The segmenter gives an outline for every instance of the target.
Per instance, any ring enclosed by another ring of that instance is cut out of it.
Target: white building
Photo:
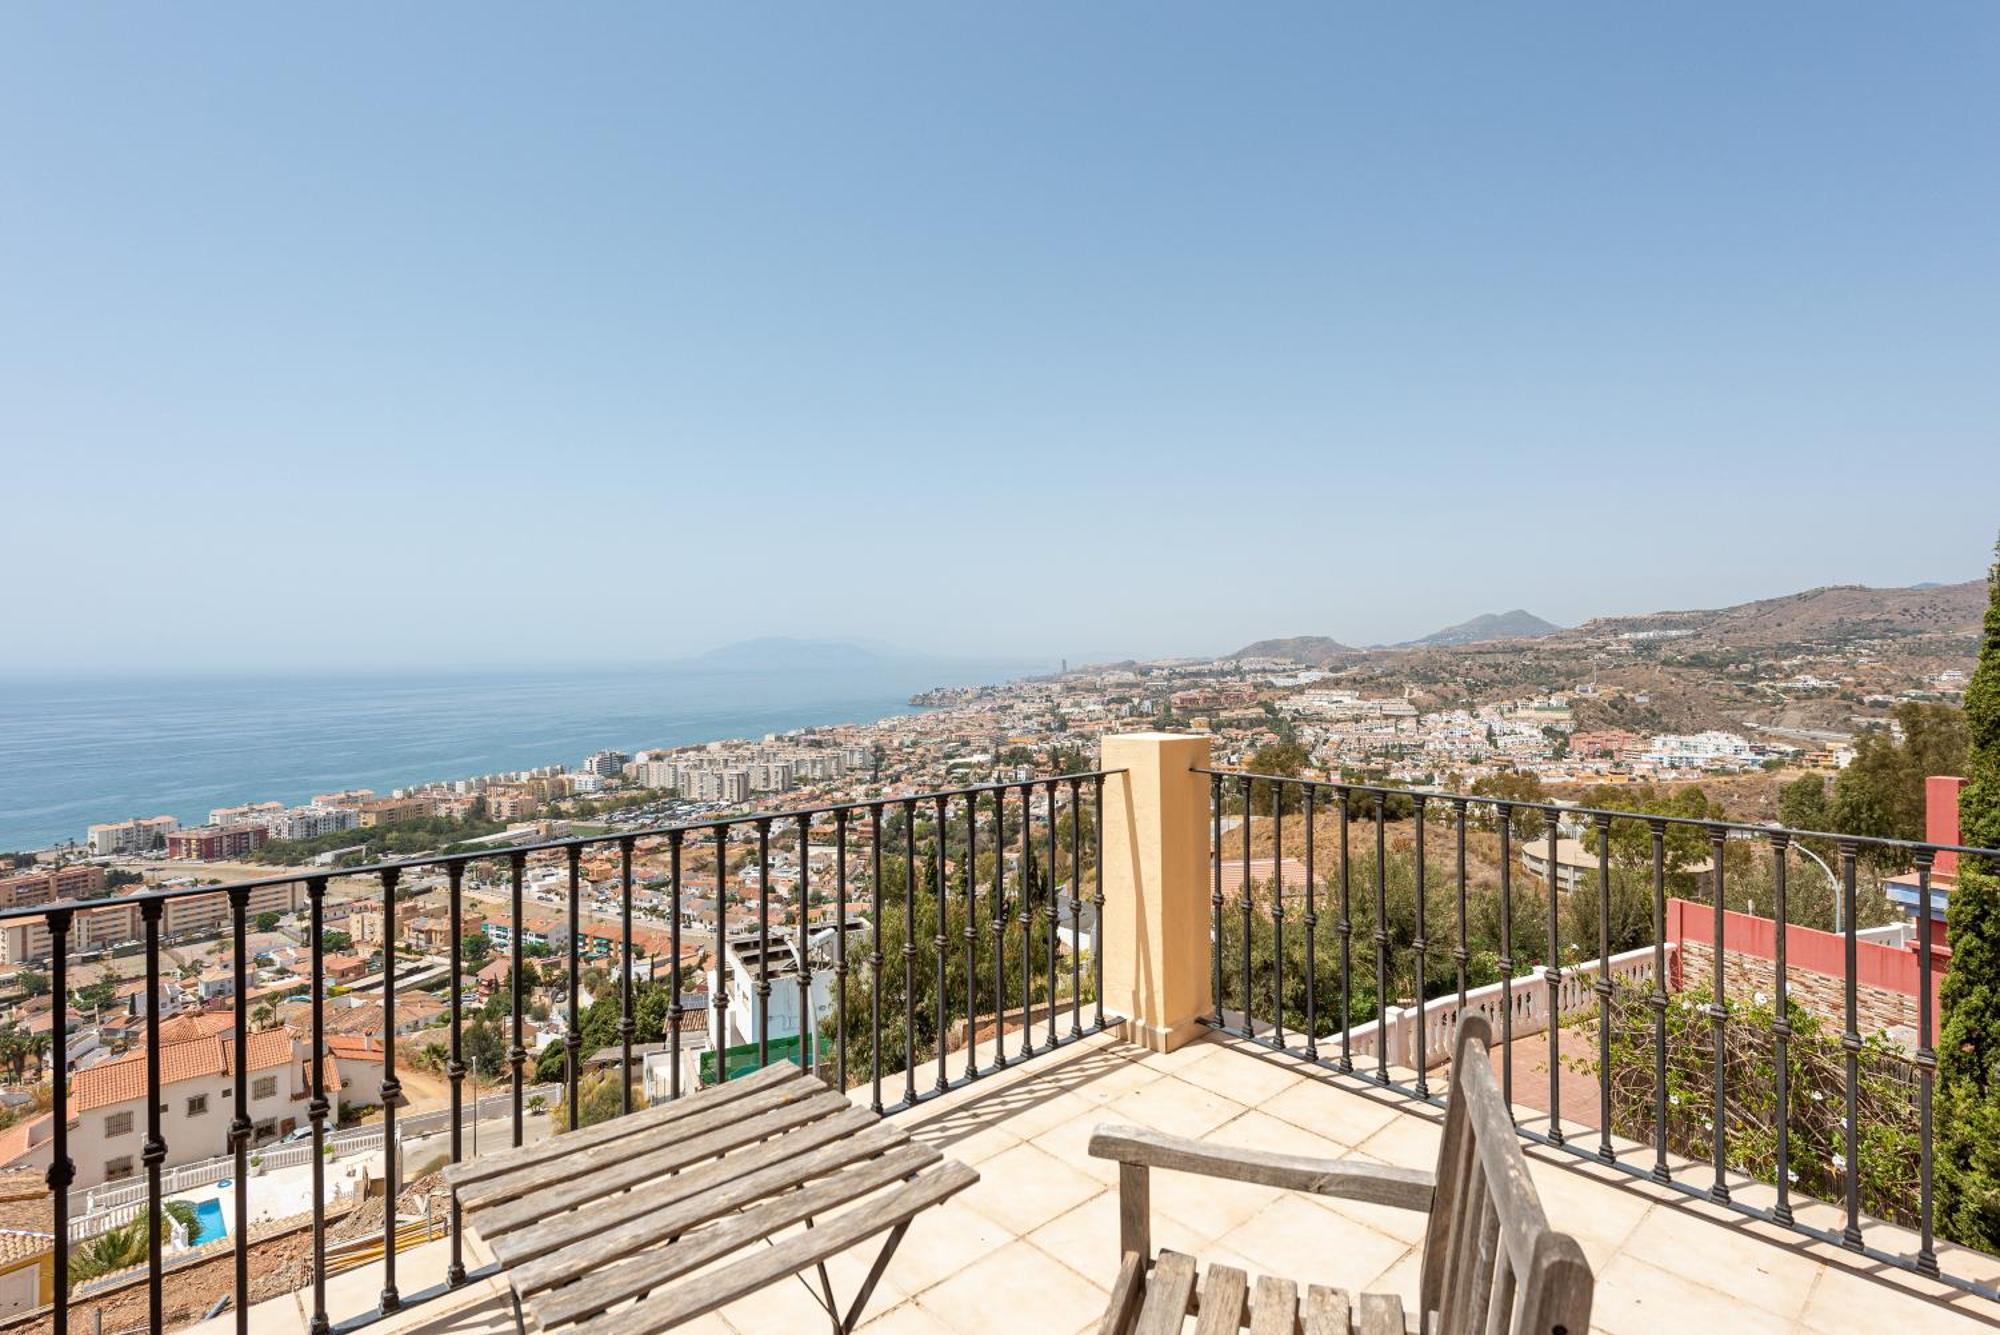
[[[150,851],[157,847],[164,847],[166,836],[180,829],[180,822],[173,816],[162,815],[113,823],[95,824],[88,827],[87,842],[92,856],[104,856]]]

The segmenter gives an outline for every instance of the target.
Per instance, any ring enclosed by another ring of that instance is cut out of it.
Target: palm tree
[[[72,1286],[115,1271],[146,1263],[148,1257],[148,1229],[152,1219],[150,1208],[145,1208],[127,1224],[108,1230],[78,1245],[70,1257],[69,1281]],[[181,1226],[191,1234],[197,1223],[196,1209],[190,1202],[174,1200],[163,1203],[166,1219]]]
[[[272,1004],[268,1002],[262,1002],[252,1011],[252,1019],[260,1030],[272,1027],[275,1023],[276,1013]]]

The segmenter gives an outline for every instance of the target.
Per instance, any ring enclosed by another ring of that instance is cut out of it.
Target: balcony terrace
[[[1431,1168],[1442,1122],[1439,1110],[1357,1076],[1340,1075],[1219,1032],[1162,1055],[1105,1034],[983,1078],[906,1114],[913,1135],[979,1170],[979,1184],[918,1221],[889,1265],[864,1330],[882,1334],[1095,1331],[1118,1265],[1117,1166],[1084,1153],[1091,1128],[1106,1121],[1267,1150]],[[1974,1332],[2000,1324],[2000,1304],[1657,1187],[1645,1180],[1538,1147],[1529,1149],[1532,1174],[1551,1221],[1580,1239],[1598,1279],[1592,1329],[1611,1335],[1672,1331],[1831,1335],[1858,1330]],[[1384,1207],[1322,1200],[1250,1185],[1156,1173],[1152,1190],[1155,1244],[1269,1274],[1415,1298],[1422,1217]],[[506,1335],[516,1329],[513,1305],[500,1281],[490,1278],[369,1327],[375,1332]],[[828,1320],[805,1284],[788,1280],[684,1328],[714,1335],[823,1330]],[[334,1319],[372,1310],[383,1282],[379,1263],[345,1273],[328,1286]],[[442,1282],[448,1245],[438,1240],[406,1253],[401,1264],[408,1289]],[[253,1331],[306,1332],[308,1314],[294,1296],[252,1308]],[[1945,1264],[2000,1278],[2000,1262],[1947,1246]],[[858,1281],[864,1262],[850,1258],[834,1275],[837,1290]],[[217,1335],[234,1328],[226,1315],[196,1329]]]
[[[1928,917],[1912,959],[1915,1057],[1862,1043],[1853,914],[1846,926],[1845,1161],[1864,1115],[1891,1119],[1908,1148],[1905,1200],[1840,1169],[1839,1140],[1807,1141],[1804,1107],[1838,1088],[1760,1089],[1726,1059],[1766,1042],[1805,1045],[1808,1037],[1734,1005],[1731,953],[1741,929],[1720,906],[1739,830],[1696,821],[1716,881],[1711,935],[1684,942],[1698,970],[1667,939],[1666,818],[1653,818],[1652,943],[1612,953],[1610,839],[1599,838],[1597,883],[1572,886],[1569,906],[1602,929],[1583,943],[1545,900],[1549,939],[1565,936],[1561,965],[1537,967],[1512,908],[1511,862],[1499,863],[1500,981],[1467,986],[1467,799],[1414,797],[1403,837],[1414,859],[1415,939],[1399,939],[1387,924],[1386,793],[1335,784],[1214,773],[1202,736],[1108,737],[1098,772],[599,838],[622,858],[629,981],[634,847],[643,839],[671,852],[674,960],[680,959],[682,860],[711,849],[718,884],[745,867],[760,936],[787,926],[770,897],[773,834],[835,849],[833,922],[865,903],[868,931],[836,930],[783,977],[763,949],[734,1006],[709,1006],[708,1067],[682,1062],[679,1000],[667,1023],[674,1074],[664,1098],[792,1052],[851,1100],[981,1176],[976,1185],[916,1218],[885,1271],[863,1328],[883,1332],[1096,1330],[1119,1266],[1118,1167],[1085,1152],[1093,1127],[1112,1122],[1226,1146],[1433,1169],[1453,1070],[1442,1060],[1461,1015],[1489,1017],[1500,1040],[1492,1050],[1551,1225],[1578,1238],[1596,1279],[1591,1328],[1608,1333],[2000,1329],[2000,1260],[1935,1236],[1931,1163],[1935,976]],[[232,1229],[233,1282],[199,1330],[492,1332],[517,1328],[515,1297],[479,1236],[449,1209],[426,1225],[377,1208],[380,1252],[328,1260],[322,1146],[332,1146],[328,1089],[313,1086],[310,1250],[282,1293],[254,1281],[250,1239]],[[1424,1219],[1406,1212],[1157,1170],[1152,1177],[1154,1244],[1263,1274],[1416,1300]],[[158,1238],[118,1292],[60,1286],[0,1329],[113,1332],[190,1324],[167,1297],[188,1257]],[[524,1112],[528,1054],[518,1040],[506,1052],[512,1090],[483,1148],[579,1129],[584,1058],[577,931],[567,934],[562,1096],[545,1120]],[[531,856],[569,865],[569,914],[577,922],[581,841],[432,860],[450,876],[450,1108],[463,1109],[461,885],[481,858],[510,868],[515,921]],[[476,1154],[455,1111],[399,1118],[395,1045],[384,1060],[380,1152],[389,1197],[445,1149],[428,1119],[447,1118],[451,1161]],[[806,1285],[785,1279],[700,1317],[687,1329],[754,1332],[820,1329],[829,1318]],[[1681,999],[1699,1061],[1676,1076],[1714,1082],[1696,1092],[1720,1112],[1692,1136],[1667,1095],[1669,995],[1710,968],[1721,1007]],[[54,1119],[54,1275],[71,1256],[74,1117]],[[159,1204],[171,1149],[156,1111],[146,1130],[144,1199]],[[238,1081],[232,1219],[246,1219],[250,1130]],[[48,920],[60,993],[75,905],[0,910]],[[810,1046],[769,1028],[779,987],[817,1021]],[[1867,1053],[1894,1068],[1887,1102],[1859,1103],[1854,1071]],[[315,995],[323,994],[322,909],[328,877],[308,879]],[[398,885],[415,863],[369,868],[393,940]],[[1499,804],[1498,844],[1524,815],[1556,841],[1557,809]],[[147,968],[157,976],[165,897],[142,897]],[[1778,916],[1784,916],[1786,831],[1744,827],[1741,836],[1777,853]],[[1615,1094],[1609,1065],[1614,1029],[1644,1057]],[[518,1036],[526,1000],[518,935],[504,1000]],[[1456,873],[1425,871],[1426,841],[1456,835]],[[1240,829],[1240,892],[1223,895],[1223,837]],[[1296,865],[1283,831],[1294,788],[1308,833]],[[636,1011],[629,983],[614,997],[629,1069]],[[859,1288],[865,1252],[828,1263],[836,1289]],[[1777,1140],[1745,1148],[1746,1112],[1776,1119]],[[1256,831],[1270,839],[1272,885],[1251,874]],[[1781,1014],[1792,980],[1779,931],[1773,978]],[[1336,799],[1340,824],[1314,835],[1314,803]],[[1362,988],[1385,1000],[1365,1023],[1348,1000]],[[1939,846],[1915,847],[1922,900]],[[240,985],[230,1010],[242,1050],[248,1023]],[[397,980],[388,970],[381,1003],[393,1031]],[[239,934],[251,889],[228,893]],[[1838,850],[1851,897],[1857,845]],[[628,1079],[622,1113],[633,1114],[646,1095]],[[57,1062],[53,1096],[65,1102],[71,1074]],[[803,883],[788,921],[805,936]],[[1621,815],[1583,813],[1601,836]],[[1282,878],[1303,871],[1304,898],[1288,895]],[[317,1002],[310,1042],[328,1042]],[[434,1138],[411,1152],[418,1124]]]

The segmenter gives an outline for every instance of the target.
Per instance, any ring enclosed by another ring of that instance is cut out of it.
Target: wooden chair
[[[1254,1335],[1406,1335],[1587,1335],[1594,1280],[1580,1246],[1547,1223],[1488,1056],[1490,1033],[1485,1019],[1468,1016],[1460,1024],[1436,1172],[1221,1147],[1129,1127],[1099,1126],[1090,1140],[1090,1154],[1120,1162],[1121,1264],[1099,1335],[1170,1335],[1192,1315],[1198,1335],[1228,1335],[1247,1324]],[[1170,1169],[1427,1212],[1418,1313],[1407,1325],[1400,1297],[1362,1293],[1355,1302],[1342,1290],[1311,1284],[1302,1299],[1291,1279],[1250,1278],[1240,1269],[1214,1263],[1197,1282],[1197,1262],[1184,1254],[1164,1250],[1149,1263],[1149,1171]]]

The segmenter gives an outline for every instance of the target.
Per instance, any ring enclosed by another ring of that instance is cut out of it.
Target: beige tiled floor
[[[1220,1142],[1330,1156],[1346,1154],[1429,1168],[1438,1140],[1437,1113],[1400,1097],[1234,1040],[1210,1038],[1168,1055],[1154,1055],[1102,1036],[982,1079],[902,1118],[917,1137],[980,1169],[981,1183],[916,1220],[888,1268],[864,1328],[874,1335],[1078,1331],[1095,1328],[1117,1265],[1116,1170],[1084,1153],[1090,1129],[1100,1122],[1128,1122]],[[1756,1333],[1824,1335],[1845,1331],[1946,1332],[2000,1329],[2000,1307],[1552,1151],[1534,1151],[1531,1169],[1552,1222],[1579,1237],[1598,1277],[1593,1327],[1605,1335]],[[1413,1306],[1421,1252],[1420,1216],[1170,1173],[1153,1174],[1154,1242],[1263,1273],[1398,1294]],[[827,1329],[826,1317],[801,1284],[788,1282],[723,1310],[691,1329],[745,1335]],[[417,1310],[376,1330],[512,1331],[512,1310],[489,1291],[450,1304],[459,1311]],[[870,1257],[855,1255],[832,1269],[836,1294],[852,1294]],[[1988,1258],[1954,1252],[1947,1265],[2000,1267]],[[365,1293],[366,1271],[348,1281]],[[414,1255],[405,1270],[423,1273]]]

